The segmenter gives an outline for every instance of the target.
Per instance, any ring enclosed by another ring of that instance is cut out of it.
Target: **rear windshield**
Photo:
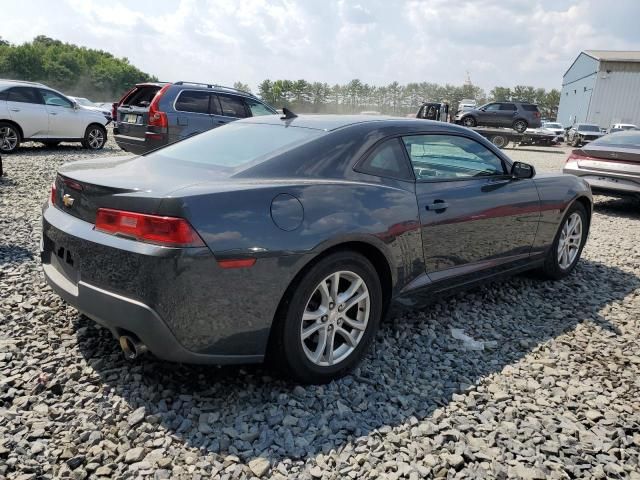
[[[168,159],[174,161],[184,161],[225,168],[234,169],[250,163],[254,163],[322,135],[323,131],[313,129],[278,125],[234,122],[176,143],[146,155],[146,157]]]
[[[600,128],[598,126],[592,125],[579,125],[578,127],[578,131],[593,132],[600,132]]]
[[[121,104],[123,106],[148,107],[153,99],[155,95],[161,88],[160,86],[152,85],[142,86],[137,87],[130,93],[124,98]]]
[[[527,104],[522,104],[522,108],[526,111],[538,111],[538,109],[537,105]]]
[[[623,146],[633,148],[640,148],[640,131],[636,132],[629,131],[613,134],[607,135],[591,143],[591,145],[616,146]]]

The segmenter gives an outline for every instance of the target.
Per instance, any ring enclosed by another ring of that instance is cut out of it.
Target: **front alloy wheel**
[[[300,337],[305,355],[314,364],[320,366],[331,366],[336,365],[351,355],[362,339],[366,330],[370,313],[370,301],[368,288],[360,276],[353,272],[347,271],[338,271],[327,277],[319,283],[308,302],[302,317]]]
[[[92,150],[98,150],[103,148],[106,142],[106,131],[103,127],[96,125],[92,125],[86,130],[85,137],[82,143],[85,148]]]
[[[304,383],[325,383],[345,375],[359,363],[375,335],[382,315],[383,300],[381,283],[376,270],[368,259],[359,253],[349,250],[340,250],[323,257],[305,270],[292,283],[281,302],[271,336],[269,355],[284,371],[287,376]]]
[[[471,116],[467,116],[462,119],[462,125],[466,127],[475,127],[477,124],[476,120]]]
[[[558,262],[561,269],[566,270],[571,266],[579,253],[582,240],[582,220],[579,214],[575,212],[568,217],[563,226],[561,232],[557,248],[557,252]]]

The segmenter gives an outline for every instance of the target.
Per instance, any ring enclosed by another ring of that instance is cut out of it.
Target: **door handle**
[[[57,113],[55,112],[50,112],[50,115],[57,115]]]
[[[425,209],[429,211],[433,211],[437,212],[446,210],[449,206],[449,204],[441,200],[436,200],[435,202],[430,205],[426,205]]]
[[[15,112],[19,112],[20,110],[21,109],[12,108],[11,111]]]

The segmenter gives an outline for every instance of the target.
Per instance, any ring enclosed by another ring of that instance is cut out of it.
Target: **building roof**
[[[600,61],[619,62],[640,62],[640,51],[627,51],[605,50],[584,50],[583,53],[595,59]]]

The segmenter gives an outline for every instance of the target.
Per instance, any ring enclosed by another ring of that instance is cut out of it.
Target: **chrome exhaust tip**
[[[119,343],[122,350],[125,358],[130,361],[134,360],[147,351],[147,347],[136,338],[128,335],[123,335],[119,337]]]

